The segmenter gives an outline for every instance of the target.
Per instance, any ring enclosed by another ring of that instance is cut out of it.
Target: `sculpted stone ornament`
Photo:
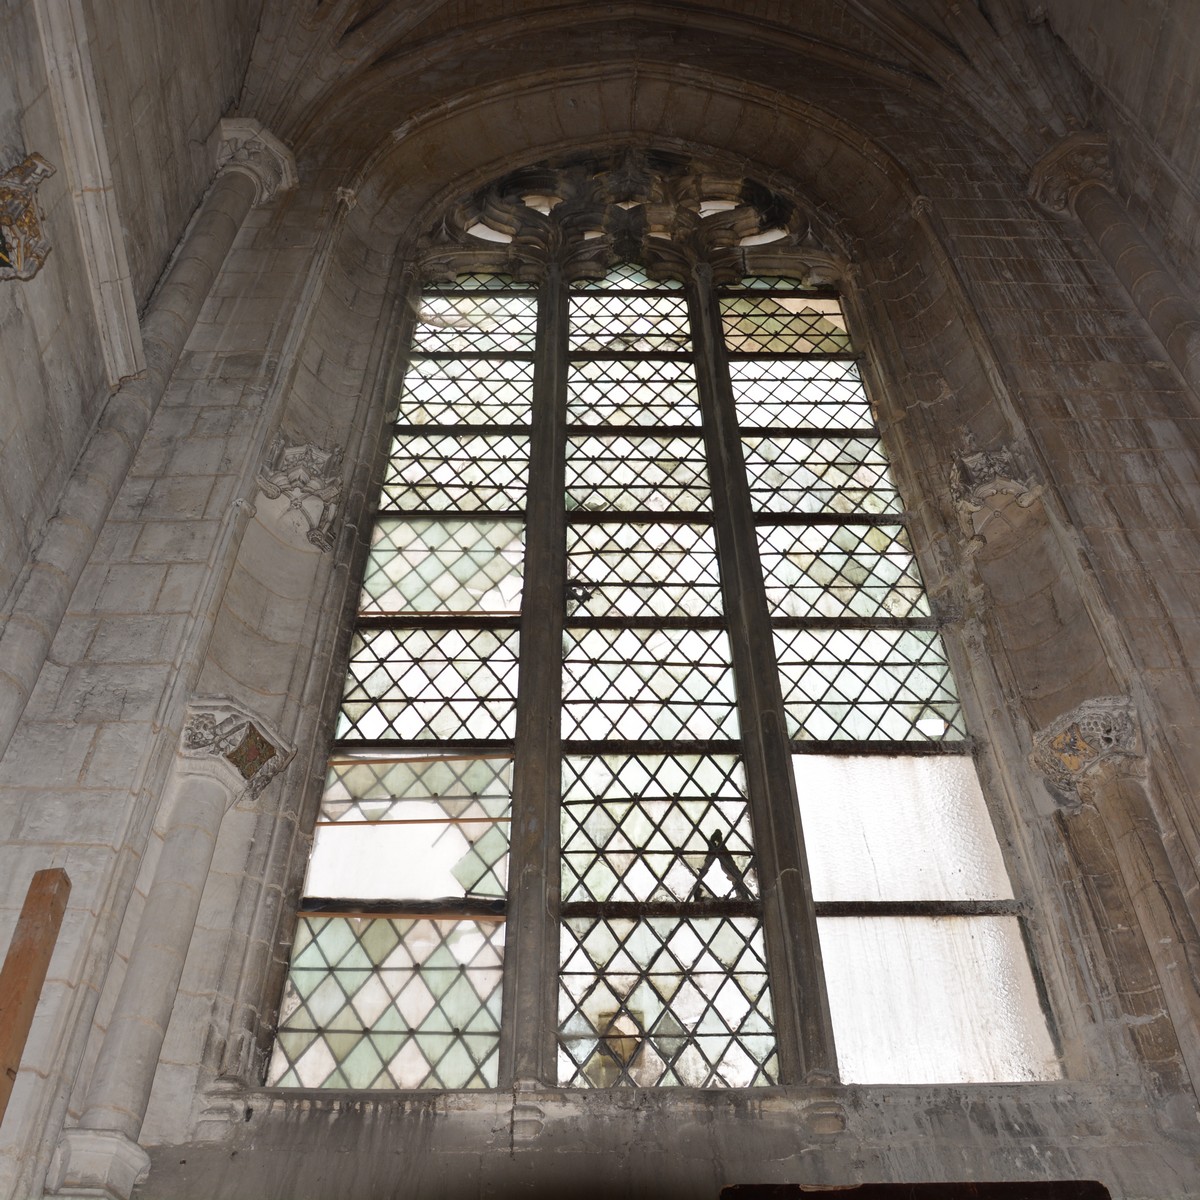
[[[1075,191],[1083,184],[1090,181],[1111,185],[1111,177],[1108,140],[1104,135],[1094,132],[1080,132],[1067,137],[1040,159],[1031,171],[1028,194],[1045,207],[1058,213],[1066,210]]]
[[[39,271],[51,249],[50,243],[44,232],[36,195],[37,186],[56,171],[55,167],[39,154],[34,153],[0,175],[0,280],[29,280]]]
[[[994,538],[1002,532],[1015,531],[1024,519],[1025,512],[1033,507],[1044,491],[1043,485],[1031,482],[1020,468],[1012,451],[1007,449],[969,452],[956,458],[950,477],[950,487],[963,529],[969,535],[968,552],[975,553],[987,543],[989,536]]]
[[[256,203],[268,203],[280,192],[294,189],[298,180],[294,158],[287,146],[252,118],[224,118],[218,126],[217,168],[240,170],[255,180],[258,190]]]
[[[260,728],[261,723],[226,700],[211,700],[191,703],[182,734],[180,750],[185,759],[219,759],[236,773],[236,782],[241,788],[241,795],[255,800],[275,776],[286,767],[295,752],[284,748],[282,740]]]
[[[1062,715],[1035,736],[1030,762],[1055,788],[1077,795],[1079,785],[1094,768],[1117,757],[1135,757],[1141,754],[1136,716],[1129,698],[1122,696],[1107,696],[1091,699]]]
[[[256,509],[260,517],[274,515],[281,524],[304,537],[307,542],[322,552],[330,551],[334,544],[333,525],[337,514],[342,492],[341,466],[343,451],[339,448],[327,450],[310,443],[288,444],[280,434],[275,436],[257,480],[260,491],[266,502],[258,502]]]

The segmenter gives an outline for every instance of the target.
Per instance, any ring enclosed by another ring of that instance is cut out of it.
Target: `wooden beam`
[[[70,880],[62,868],[36,871],[29,886],[21,913],[0,974],[0,1122],[4,1116],[61,924],[71,888]]]

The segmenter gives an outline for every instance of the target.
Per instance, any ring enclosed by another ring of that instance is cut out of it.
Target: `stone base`
[[[76,1128],[66,1130],[55,1151],[47,1178],[46,1195],[111,1200],[129,1200],[135,1185],[147,1175],[150,1163],[149,1157],[141,1147],[118,1132]]]

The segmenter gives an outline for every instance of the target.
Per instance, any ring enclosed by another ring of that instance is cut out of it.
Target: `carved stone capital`
[[[1016,529],[1043,493],[1044,486],[1029,479],[1011,450],[1002,448],[994,450],[969,452],[956,457],[950,476],[950,487],[963,529],[969,536],[971,550],[976,551],[999,533]]]
[[[1027,193],[1045,207],[1057,212],[1065,211],[1078,187],[1088,182],[1097,182],[1111,186],[1111,175],[1108,140],[1104,135],[1094,132],[1079,132],[1066,137],[1039,160],[1032,170]]]
[[[253,118],[226,118],[221,120],[218,133],[219,139],[216,155],[218,170],[238,170],[248,175],[255,181],[258,191],[256,203],[269,203],[278,192],[291,190],[298,183],[294,155],[285,145]]]
[[[114,1131],[72,1128],[65,1131],[54,1152],[47,1178],[46,1191],[51,1195],[66,1197],[104,1197],[110,1200],[128,1200],[135,1186],[149,1173],[150,1160],[145,1150],[122,1134]]]
[[[1034,736],[1034,744],[1029,761],[1049,783],[1059,789],[1077,793],[1079,786],[1096,768],[1117,758],[1140,757],[1141,749],[1136,713],[1129,699],[1123,696],[1106,696],[1092,699],[1063,714]]]
[[[180,754],[192,770],[215,776],[227,786],[235,799],[256,799],[275,776],[287,766],[295,752],[258,718],[253,717],[232,701],[221,697],[193,701],[189,704],[180,744]]]
[[[267,522],[273,521],[290,538],[324,552],[331,550],[334,544],[333,528],[340,504],[343,485],[341,474],[343,452],[340,448],[326,449],[311,443],[289,443],[278,433],[272,442],[257,480],[261,497],[255,506],[258,517]]]
[[[57,170],[39,154],[33,153],[0,175],[0,281],[14,279],[25,281],[31,279],[40,269],[51,249],[50,243],[44,232],[36,194],[38,185]]]

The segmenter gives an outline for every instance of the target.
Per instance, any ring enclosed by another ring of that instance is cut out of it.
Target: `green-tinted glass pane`
[[[925,629],[776,630],[775,641],[790,737],[805,740],[841,740],[934,741],[965,738],[961,712],[939,634]]]
[[[516,630],[468,629],[367,629],[360,629],[354,636],[336,736],[344,740],[510,738],[514,732],[517,676],[517,634]]]
[[[758,511],[775,512],[899,514],[903,509],[891,480],[887,460],[877,439],[862,437],[743,437],[743,448],[753,507]]]
[[[774,615],[789,617],[826,617],[903,618],[927,616],[930,611],[904,526],[894,525],[823,524],[802,526],[760,526],[758,532],[760,555],[768,603]]]
[[[601,425],[699,425],[700,417],[694,366],[688,359],[597,359],[572,362],[568,367],[568,420],[574,423]]]
[[[738,736],[737,717],[727,635],[723,631],[697,630],[588,629],[567,631],[564,637],[563,738],[598,739],[704,739]]]
[[[681,617],[720,615],[722,602],[714,536],[710,526],[687,524],[606,523],[568,526],[566,547],[569,590],[568,615]]]
[[[709,508],[708,476],[702,441],[698,436],[652,436],[622,433],[608,436],[593,435],[568,438],[566,473],[567,510],[617,511],[697,511]]]
[[[397,413],[397,421],[414,425],[437,424],[527,424],[530,420],[533,362],[526,360],[504,359],[474,359],[456,360],[416,358],[408,365]]]
[[[518,509],[524,507],[528,470],[528,437],[519,435],[474,434],[432,434],[401,432],[394,439],[382,493],[382,507],[406,510],[424,509],[473,511]]]
[[[738,419],[743,426],[775,426],[841,429],[872,428],[873,420],[856,363],[839,361],[749,359],[731,361],[729,366]]]
[[[607,901],[696,900],[714,897],[748,899],[757,894],[745,783],[740,761],[735,755],[679,755],[617,754],[566,758],[563,769],[562,844],[564,901]]]
[[[339,756],[331,761],[322,798],[321,817],[323,821],[364,821],[405,820],[408,806],[436,804],[446,819],[498,819],[508,817],[511,801],[513,759],[506,757],[484,758],[436,755],[398,758],[363,755]]]
[[[772,1084],[775,1076],[772,1019],[761,928],[756,918],[652,917],[644,920],[567,917],[562,924],[559,1020],[559,1084],[580,1087],[645,1086],[742,1087]]]
[[[851,345],[838,299],[807,296],[759,296],[748,294],[743,296],[724,297],[720,302],[727,349],[732,353],[850,354]]]
[[[520,609],[525,526],[509,521],[437,519],[407,519],[383,515],[375,526],[359,604],[364,614],[423,612],[515,613]]]
[[[298,967],[295,955],[280,1015],[279,1033],[268,1076],[269,1085],[366,1089],[487,1088],[496,1086],[504,931],[504,923],[448,919],[301,916],[297,944],[304,943],[315,966]]]

